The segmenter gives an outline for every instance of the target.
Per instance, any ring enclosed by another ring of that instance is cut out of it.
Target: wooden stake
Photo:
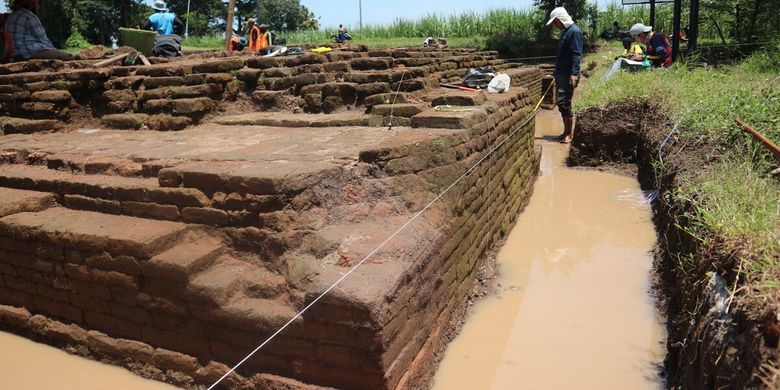
[[[230,43],[232,38],[233,26],[233,21],[235,5],[235,0],[230,0],[229,5],[228,14],[226,22],[225,50],[230,52]]]
[[[143,54],[139,54],[139,58],[140,58],[143,64],[148,66],[151,65],[151,64],[147,58]]]
[[[735,117],[735,122],[745,131],[752,135],[757,141],[767,148],[773,155],[776,160],[780,161],[780,148],[770,140],[745,123],[739,119]]]
[[[129,54],[130,53],[124,53],[99,62],[92,65],[95,67],[101,67],[112,64],[113,63],[117,61],[125,59]]]

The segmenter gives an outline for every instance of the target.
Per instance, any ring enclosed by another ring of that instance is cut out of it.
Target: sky
[[[322,27],[335,27],[343,23],[348,28],[354,29],[358,27],[359,17],[359,2],[362,1],[363,19],[363,24],[387,24],[399,17],[414,18],[430,13],[439,13],[447,15],[467,10],[483,11],[492,8],[511,7],[521,9],[528,9],[532,7],[532,0],[300,0],[303,4],[318,16]],[[613,0],[596,0],[601,5],[611,3]],[[0,0],[0,12],[5,12],[4,2]],[[154,0],[144,0],[150,5]],[[172,0],[182,2],[187,0]]]

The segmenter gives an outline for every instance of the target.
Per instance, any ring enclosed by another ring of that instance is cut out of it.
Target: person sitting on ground
[[[627,37],[621,40],[625,50],[622,57],[630,59],[639,58],[644,54],[644,52],[640,44],[629,37]]]
[[[12,13],[6,18],[6,30],[12,38],[13,44],[13,55],[15,59],[23,60],[34,59],[48,59],[71,60],[73,56],[65,52],[56,49],[48,38],[40,20],[37,15],[39,10],[39,4],[38,0],[15,0],[11,7]]]
[[[646,53],[640,56],[634,56],[633,60],[637,61],[641,61],[646,58],[650,61],[653,66],[666,68],[670,66],[672,62],[671,47],[668,40],[663,33],[652,31],[652,26],[645,26],[639,22],[631,27],[629,32],[632,38],[637,42],[645,44],[647,48]]]
[[[352,39],[346,28],[341,24],[340,23],[338,30],[337,37],[336,39],[337,43],[342,43],[348,40]]]
[[[181,20],[172,13],[168,11],[164,0],[156,0],[152,6],[152,9],[156,11],[147,19],[143,27],[144,30],[150,30],[155,31],[160,35],[170,35],[179,33],[184,30],[185,27]]]
[[[244,49],[248,44],[248,42],[246,38],[236,36],[231,39],[231,51],[236,52],[242,52]]]

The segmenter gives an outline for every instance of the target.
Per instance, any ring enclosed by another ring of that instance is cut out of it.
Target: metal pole
[[[362,32],[363,27],[362,18],[362,0],[359,0],[359,23],[360,31]]]
[[[649,21],[649,25],[655,27],[656,27],[656,4],[655,0],[649,0],[650,10]]]
[[[230,51],[230,43],[232,38],[233,26],[233,20],[235,4],[235,0],[230,0],[229,3],[228,16],[227,14],[226,26],[225,49],[226,51]]]
[[[697,49],[697,44],[698,35],[699,17],[699,0],[691,0],[690,3],[689,28],[688,43],[688,49],[689,53]]]
[[[680,29],[681,16],[682,0],[674,0],[673,32],[672,47],[672,57],[673,61],[679,60],[680,54]]]
[[[189,25],[190,4],[190,0],[188,0],[187,4],[187,8],[185,26],[185,39],[189,38],[188,37]]]

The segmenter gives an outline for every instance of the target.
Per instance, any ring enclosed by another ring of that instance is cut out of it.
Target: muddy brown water
[[[0,388],[8,390],[69,389],[90,390],[117,389],[159,390],[176,389],[167,384],[142,378],[122,368],[108,365],[69,354],[59,349],[42,344],[8,333],[0,332]]]
[[[540,175],[530,202],[498,254],[500,293],[476,303],[460,333],[449,346],[435,378],[434,389],[652,389],[664,386],[659,374],[665,353],[665,331],[650,294],[651,282],[652,251],[656,238],[651,219],[651,211],[635,179],[597,171],[566,168],[563,163],[569,149],[548,139],[562,131],[558,112],[541,111],[537,118],[537,141],[544,146]]]

